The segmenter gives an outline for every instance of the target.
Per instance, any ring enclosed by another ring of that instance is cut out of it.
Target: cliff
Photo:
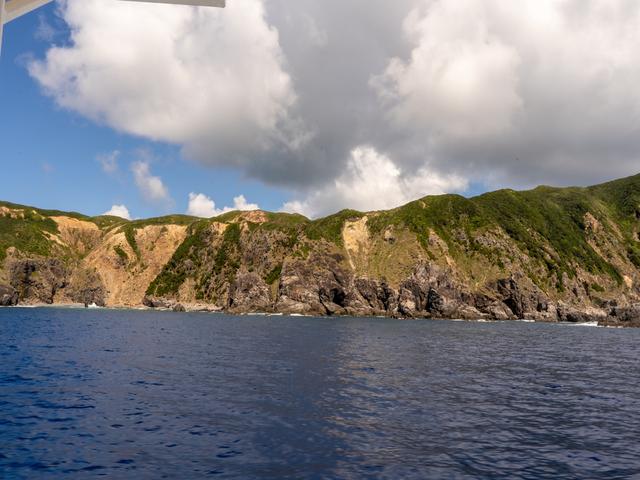
[[[232,212],[206,221],[181,215],[131,222],[112,217],[91,217],[0,202],[0,305],[37,303],[94,303],[101,305],[223,310],[233,312],[276,312],[322,315],[378,315],[404,317],[560,321],[597,321],[611,325],[640,325],[640,175],[586,188],[539,187],[530,191],[501,190],[472,198],[450,195],[426,197],[390,211],[370,212],[345,211],[314,221],[299,215],[263,212]]]

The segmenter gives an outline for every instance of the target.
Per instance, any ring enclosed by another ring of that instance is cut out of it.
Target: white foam
[[[600,325],[596,322],[580,322],[576,323],[568,322],[562,322],[559,324],[571,326],[590,327],[599,327]]]

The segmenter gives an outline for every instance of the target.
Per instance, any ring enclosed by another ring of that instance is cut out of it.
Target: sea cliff
[[[93,217],[0,202],[0,305],[82,303],[109,306],[142,306],[180,310],[222,310],[235,313],[270,312],[318,315],[378,315],[398,317],[596,322],[619,326],[640,326],[640,175],[586,188],[539,187],[529,191],[502,190],[470,198],[455,195],[429,196],[390,211],[362,212],[348,210],[314,221],[299,215],[264,212],[232,212],[208,220],[179,215],[133,221],[110,217]]]

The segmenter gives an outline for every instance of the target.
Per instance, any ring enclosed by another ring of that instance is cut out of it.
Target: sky
[[[0,66],[0,159],[4,180],[0,187],[1,200],[96,215],[108,212],[133,219],[179,212],[207,217],[235,208],[298,212],[314,218],[345,208],[368,210],[391,208],[429,194],[452,193],[471,195],[498,188],[528,188],[538,185],[586,185],[639,173],[640,129],[640,3],[635,0],[537,0],[533,2],[506,2],[502,0],[228,0],[226,10],[101,0],[70,0],[53,3],[5,26]]]

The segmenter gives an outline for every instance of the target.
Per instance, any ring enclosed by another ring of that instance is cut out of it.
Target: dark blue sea
[[[0,309],[0,479],[78,478],[185,479],[209,477],[251,479],[640,479],[640,331],[526,323],[479,323],[369,319],[328,319],[94,310],[35,309]]]

